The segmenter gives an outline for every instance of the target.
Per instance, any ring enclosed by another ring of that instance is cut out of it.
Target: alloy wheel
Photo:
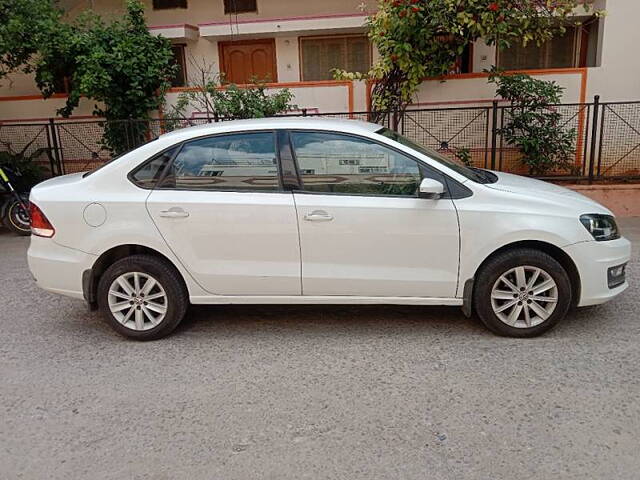
[[[132,330],[139,331],[149,330],[160,324],[166,315],[168,304],[167,294],[161,284],[154,278],[146,273],[138,272],[128,272],[116,278],[110,286],[108,294],[108,306],[115,319],[124,326]]]
[[[494,313],[503,323],[516,328],[528,328],[537,326],[546,321],[552,314],[558,302],[558,288],[556,282],[547,272],[540,268],[532,266],[519,266],[509,270],[501,275],[494,284],[491,293],[491,303]]]

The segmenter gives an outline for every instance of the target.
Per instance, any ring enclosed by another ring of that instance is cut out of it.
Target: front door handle
[[[310,213],[304,215],[304,220],[309,221],[315,221],[320,222],[325,221],[332,221],[334,217],[326,212],[322,210],[315,210]]]
[[[179,207],[172,207],[171,209],[165,210],[160,211],[159,214],[160,217],[171,218],[185,218],[189,216],[189,213]]]

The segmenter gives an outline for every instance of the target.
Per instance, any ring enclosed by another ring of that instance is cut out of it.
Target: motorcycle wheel
[[[19,235],[24,236],[29,236],[31,232],[29,212],[25,212],[20,202],[16,201],[11,201],[5,211],[5,217],[3,218],[3,222],[10,230]],[[24,202],[28,205],[28,202]]]

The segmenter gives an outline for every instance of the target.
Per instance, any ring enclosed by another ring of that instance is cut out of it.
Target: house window
[[[333,75],[332,69],[341,69],[351,72],[367,72],[371,64],[371,49],[368,39],[363,35],[352,35],[348,36],[316,37],[300,38],[301,64],[302,81],[333,80]]]
[[[187,0],[153,0],[152,6],[154,10],[167,9],[183,8],[187,9]]]
[[[587,18],[581,25],[567,27],[564,34],[554,37],[539,46],[534,43],[530,43],[526,46],[517,43],[508,48],[499,50],[497,62],[500,68],[510,70],[541,69],[585,67],[596,66],[596,55],[598,32],[598,19]]]
[[[257,11],[257,0],[224,0],[224,14],[231,14],[253,12]]]
[[[172,63],[178,66],[176,73],[171,83],[173,87],[181,87],[186,85],[186,73],[185,50],[185,45],[172,45],[171,49],[172,49],[173,56]]]

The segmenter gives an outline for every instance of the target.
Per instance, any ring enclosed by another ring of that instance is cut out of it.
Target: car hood
[[[583,213],[602,213],[612,215],[612,212],[602,205],[592,199],[570,189],[547,182],[526,177],[502,172],[493,172],[497,177],[497,182],[484,185],[495,190],[505,191],[511,193],[524,195],[556,204],[568,208],[572,208]]]

